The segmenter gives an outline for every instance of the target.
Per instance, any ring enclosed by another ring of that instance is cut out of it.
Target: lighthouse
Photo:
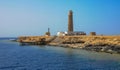
[[[73,14],[72,10],[70,10],[68,16],[68,32],[73,32]]]

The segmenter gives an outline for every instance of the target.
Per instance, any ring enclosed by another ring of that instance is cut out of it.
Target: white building
[[[65,36],[66,35],[65,32],[57,32],[57,36]]]

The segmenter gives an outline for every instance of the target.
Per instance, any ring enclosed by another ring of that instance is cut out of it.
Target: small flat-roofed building
[[[96,32],[90,32],[91,37],[92,36],[96,35]]]

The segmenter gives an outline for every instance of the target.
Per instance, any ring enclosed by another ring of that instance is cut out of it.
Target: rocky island
[[[65,47],[74,48],[78,48],[88,50],[100,52],[115,53],[120,53],[120,36],[30,36],[26,37],[19,37],[17,41],[23,44],[24,43],[35,45],[45,45],[58,46]]]
[[[21,43],[20,44],[24,45],[28,44],[37,45],[46,45],[59,46],[66,47],[75,48],[79,48],[87,50],[95,51],[100,52],[115,53],[120,53],[120,37],[119,35],[115,36],[109,36],[101,35],[97,35],[96,32],[90,32],[90,35],[86,35],[86,33],[82,31],[74,31],[73,24],[73,14],[72,10],[70,10],[68,16],[68,31],[66,32],[58,32],[56,36],[51,36],[50,34],[50,30],[48,27],[48,32],[46,32],[44,36],[20,36],[17,41]]]

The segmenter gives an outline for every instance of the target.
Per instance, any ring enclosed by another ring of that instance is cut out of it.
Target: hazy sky
[[[71,10],[73,11],[74,25],[74,30],[77,31],[85,31],[87,34],[92,31],[98,32],[96,33],[99,34],[116,35],[120,34],[120,0],[0,0],[0,37],[7,37],[12,36],[12,37],[16,36],[27,35],[44,35],[48,28],[49,27],[52,34],[53,35],[57,33],[59,31],[67,31],[68,18],[68,14],[69,10]]]

